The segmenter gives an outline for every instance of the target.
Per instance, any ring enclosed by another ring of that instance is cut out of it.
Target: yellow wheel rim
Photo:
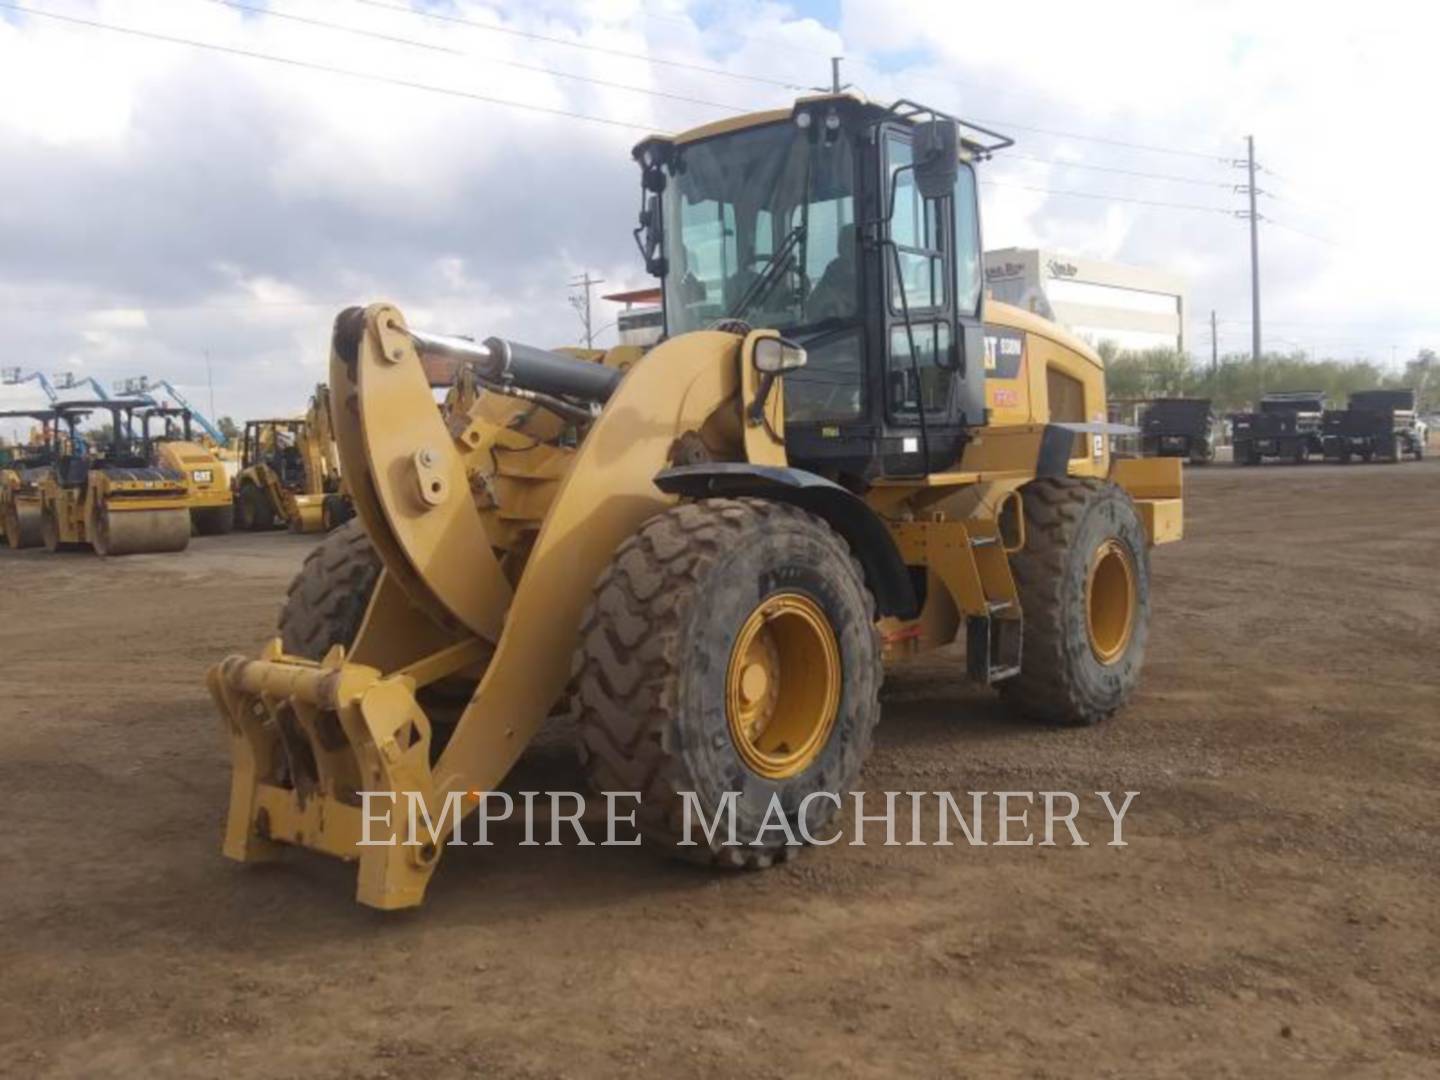
[[[781,780],[802,773],[826,745],[835,725],[840,697],[841,669],[838,641],[828,619],[815,601],[796,593],[778,593],[767,598],[746,618],[732,650],[726,678],[726,715],[731,738],[745,764],[760,776]]]
[[[1110,538],[1098,546],[1091,559],[1087,583],[1087,624],[1090,647],[1097,660],[1106,665],[1116,663],[1126,650],[1133,632],[1137,602],[1135,567],[1129,549],[1117,539]]]

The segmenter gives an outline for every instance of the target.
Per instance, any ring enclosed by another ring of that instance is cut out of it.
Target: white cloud
[[[1264,229],[1265,297],[1275,339],[1387,358],[1440,340],[1428,265],[1440,234],[1430,192],[1440,153],[1414,123],[1433,96],[1426,74],[1436,21],[1428,6],[1404,4],[1125,2],[931,3],[912,0],[846,0],[838,27],[825,27],[800,4],[618,0],[456,5],[438,9],[521,33],[501,33],[335,0],[288,0],[274,10],[390,36],[382,41],[206,2],[25,0],[37,9],[636,125],[620,128],[13,15],[0,22],[0,309],[11,315],[25,353],[46,371],[70,364],[105,381],[138,374],[169,377],[188,392],[206,387],[208,355],[222,412],[293,412],[323,372],[330,321],[344,304],[391,298],[434,328],[559,343],[579,336],[565,284],[583,268],[606,280],[605,291],[645,282],[629,237],[639,192],[628,149],[644,129],[676,129],[725,115],[716,104],[758,109],[787,101],[788,90],[619,55],[639,53],[808,86],[826,81],[829,55],[846,54],[845,76],[878,98],[903,94],[982,119],[1237,157],[1244,133],[1255,132],[1275,195],[1261,209],[1285,225],[1339,241],[1336,247],[1276,226]],[[1189,277],[1196,316],[1219,309],[1227,347],[1248,344],[1248,250],[1244,223],[1223,215],[1047,194],[1038,187],[1232,208],[1240,173],[1218,160],[1156,154],[1014,130],[1021,144],[986,167],[984,194],[989,246],[1039,246],[1163,267]],[[1021,155],[1208,180],[1210,187],[1065,167]],[[604,86],[529,69],[544,68],[618,85]],[[663,91],[693,102],[647,96],[617,86]],[[592,46],[575,50],[524,33]]]

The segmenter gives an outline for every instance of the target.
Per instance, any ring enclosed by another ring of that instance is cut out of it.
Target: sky
[[[575,343],[581,331],[567,284],[584,271],[604,280],[597,293],[648,284],[631,238],[640,190],[629,148],[648,131],[677,131],[736,112],[786,105],[805,88],[829,83],[830,56],[843,56],[843,78],[874,100],[908,97],[1006,131],[1017,144],[981,168],[986,247],[1032,246],[1163,269],[1190,281],[1191,350],[1209,353],[1209,310],[1218,312],[1221,352],[1249,349],[1250,287],[1241,159],[1253,133],[1260,163],[1263,324],[1267,347],[1392,364],[1440,343],[1434,267],[1440,247],[1440,216],[1432,207],[1440,157],[1426,114],[1435,97],[1430,55],[1440,20],[1429,4],[1154,0],[1031,0],[1025,5],[911,0],[479,2],[426,0],[0,0],[0,310],[8,321],[5,366],[112,381],[140,375],[169,379],[202,410],[239,417],[300,411],[326,367],[330,321],[344,305],[391,299],[421,328],[555,345]],[[44,401],[35,384],[0,388],[0,409]],[[610,324],[619,311],[597,297],[596,325]]]

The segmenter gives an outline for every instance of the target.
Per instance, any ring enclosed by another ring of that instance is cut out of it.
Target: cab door
[[[882,441],[883,471],[888,475],[918,475],[950,468],[958,460],[968,427],[984,424],[984,349],[979,222],[974,171],[967,162],[960,162],[952,191],[938,198],[924,198],[916,181],[912,131],[905,125],[884,127],[882,138],[883,197],[889,210],[888,239],[882,250],[884,291],[881,341],[884,354],[885,437]]]

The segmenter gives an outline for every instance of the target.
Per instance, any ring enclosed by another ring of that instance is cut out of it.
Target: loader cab
[[[884,109],[846,94],[804,99],[791,110],[721,122],[674,139],[652,138],[636,147],[645,198],[636,235],[649,270],[661,278],[666,337],[711,327],[774,329],[806,350],[806,363],[784,375],[786,454],[796,465],[860,485],[877,477],[923,475],[953,466],[971,430],[986,423],[981,242],[974,164],[1010,141],[908,101]]]
[[[281,487],[289,489],[303,487],[305,479],[305,466],[302,445],[306,437],[306,421],[298,419],[272,419],[247,421],[242,444],[242,470],[263,464],[274,472]]]

